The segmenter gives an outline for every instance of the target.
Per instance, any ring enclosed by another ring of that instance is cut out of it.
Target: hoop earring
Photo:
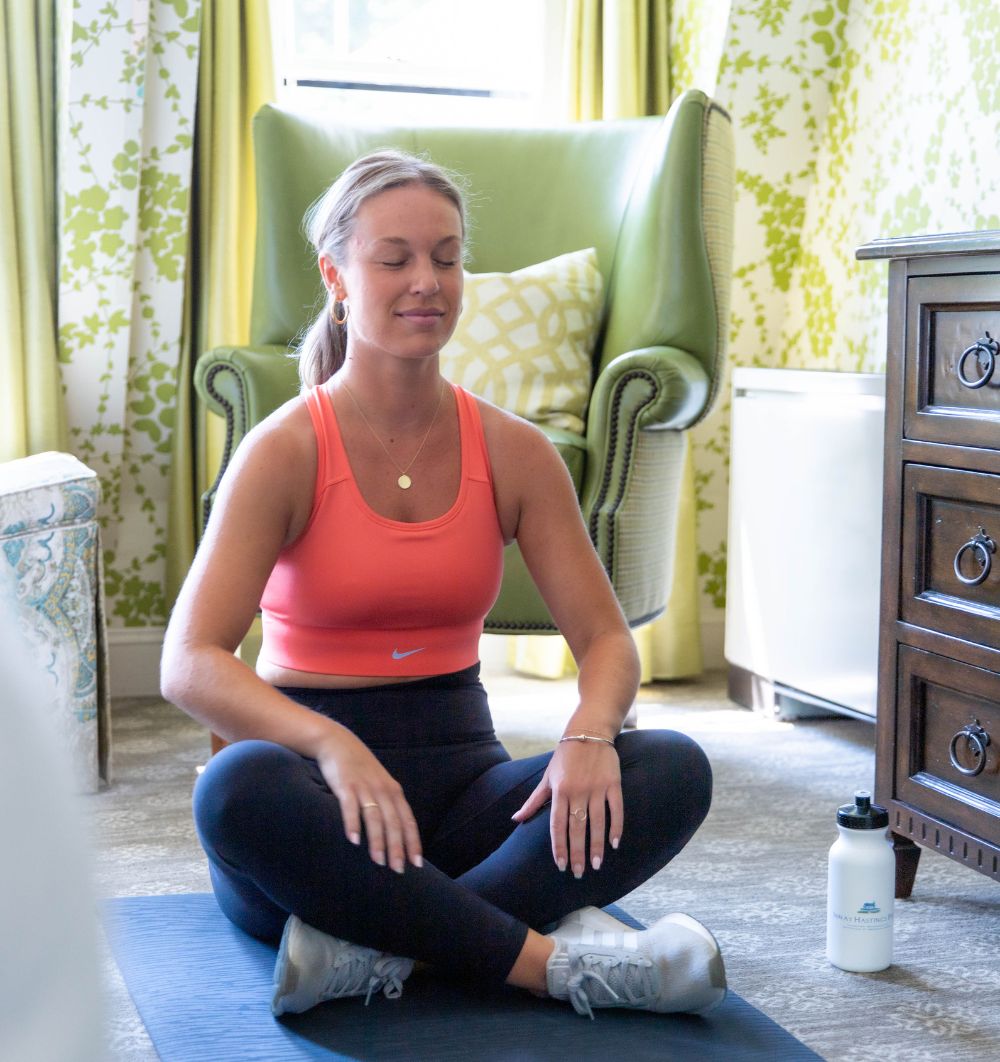
[[[336,310],[337,303],[335,300],[334,303],[331,307],[330,314],[333,323],[339,326],[346,324],[349,314],[349,307],[347,303],[342,301],[341,305],[343,309],[343,317],[337,317]]]

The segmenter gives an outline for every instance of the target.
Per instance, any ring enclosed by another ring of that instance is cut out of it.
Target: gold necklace
[[[443,400],[446,385],[442,383],[437,404],[434,415],[419,447],[411,460],[404,468],[398,464],[368,419],[346,382],[341,383],[350,397],[360,415],[374,437],[399,473],[397,484],[402,490],[408,490],[412,485],[412,480],[408,473],[416,461],[423,449],[436,422]]]

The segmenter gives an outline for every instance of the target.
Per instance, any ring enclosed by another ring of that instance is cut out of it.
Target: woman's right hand
[[[421,841],[416,821],[402,788],[360,739],[345,727],[335,724],[335,728],[321,743],[315,757],[324,779],[339,801],[346,835],[353,844],[360,845],[362,824],[368,841],[370,859],[381,866],[389,865],[396,873],[403,873],[406,861],[417,867],[423,866]]]

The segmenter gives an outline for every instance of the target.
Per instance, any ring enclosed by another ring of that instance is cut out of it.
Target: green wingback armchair
[[[233,450],[247,430],[298,391],[296,362],[286,355],[319,306],[323,291],[314,257],[301,232],[304,211],[352,160],[378,147],[393,146],[421,154],[466,177],[472,191],[470,272],[510,271],[572,251],[595,246],[605,284],[604,316],[593,363],[593,382],[584,435],[546,429],[572,473],[587,526],[631,626],[647,622],[662,612],[670,589],[676,507],[683,457],[683,433],[708,412],[720,383],[728,329],[734,187],[731,127],[728,115],[699,90],[680,95],[665,117],[574,124],[553,128],[365,128],[266,106],[253,119],[258,209],[250,346],[212,349],[197,361],[194,385],[207,407],[226,418],[226,439],[220,476]],[[485,624],[488,633],[546,633],[556,629],[515,545],[506,550],[503,589]],[[207,520],[218,479],[203,497],[203,517]]]

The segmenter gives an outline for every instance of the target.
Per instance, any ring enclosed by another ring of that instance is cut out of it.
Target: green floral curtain
[[[190,378],[192,351],[208,343],[239,340],[248,314],[244,292],[252,259],[252,170],[249,152],[249,114],[272,94],[267,0],[134,0],[126,13],[102,0],[61,0],[64,98],[60,108],[60,222],[59,348],[70,419],[70,449],[101,475],[104,497],[102,512],[109,626],[157,631],[165,624],[176,588],[193,555],[195,486]]]
[[[259,107],[275,98],[268,0],[203,0],[196,131],[192,235],[188,266],[183,345],[177,375],[176,430],[173,437],[167,566],[167,597],[174,600],[193,557],[196,541],[198,496],[214,478],[221,450],[221,420],[202,413],[194,400],[191,383],[194,362],[203,351],[225,344],[239,345],[248,342],[256,209],[250,120]]]
[[[0,462],[66,446],[64,409],[61,394],[56,341],[56,168],[55,131],[56,41],[54,0],[1,0],[0,19],[0,215],[4,219],[0,227]]]
[[[573,120],[613,119],[665,113],[670,101],[670,21],[669,4],[660,0],[567,0],[564,38],[569,117]]]
[[[70,421],[72,452],[101,475],[103,498],[100,514],[105,552],[107,613],[110,627],[160,627],[169,609],[164,591],[169,470],[177,400],[176,372],[181,345],[200,20],[199,0],[134,0],[125,13],[105,0],[62,0],[65,94],[60,106],[60,222],[59,346]]]

